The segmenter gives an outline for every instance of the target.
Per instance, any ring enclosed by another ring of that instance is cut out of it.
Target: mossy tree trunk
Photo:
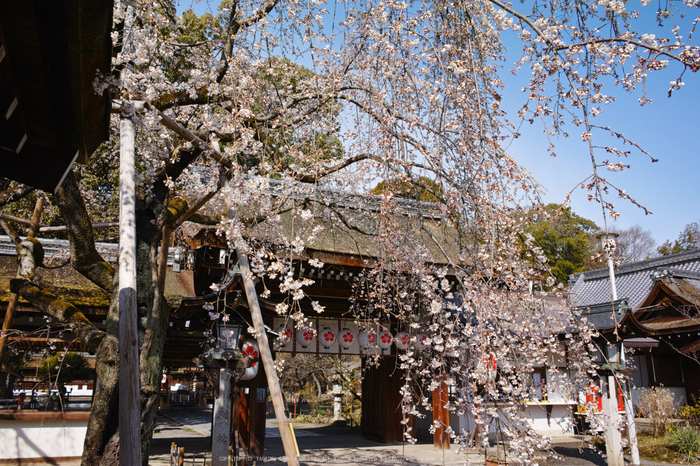
[[[143,464],[148,464],[148,454],[155,426],[160,394],[160,383],[162,375],[162,357],[170,311],[159,283],[158,250],[161,245],[162,233],[164,223],[163,192],[163,196],[150,197],[146,199],[137,199],[136,207],[137,251],[137,295],[140,378],[141,443]],[[95,445],[102,445],[101,451],[95,451],[93,456],[83,455],[83,465],[99,464],[104,465],[117,464],[119,459],[118,420],[119,407],[118,402],[118,385],[109,381],[108,391],[97,402],[98,406],[93,406],[90,423],[98,430],[103,431]],[[108,333],[118,336],[118,294],[114,292],[108,320]],[[98,358],[98,365],[103,365],[105,376],[116,377],[119,372],[119,359],[117,353],[113,362],[111,357]],[[84,452],[88,450],[89,439],[87,437]],[[108,415],[104,417],[98,414],[98,410]]]
[[[96,353],[97,384],[89,419],[82,460],[83,465],[113,465],[119,463],[119,437],[118,433],[119,393],[118,389],[119,369],[119,344],[118,339],[119,317],[116,270],[104,260],[96,250],[90,219],[75,177],[71,172],[53,198],[67,224],[71,251],[71,264],[76,270],[112,296],[112,303],[108,312],[106,333],[97,329],[74,306],[49,293],[27,280],[14,280],[12,288],[38,309],[62,322],[74,324],[77,337]],[[166,218],[164,206],[168,192],[161,183],[148,197],[137,199],[137,262],[138,324],[140,352],[140,385],[142,457],[146,465],[159,402],[163,350],[170,311],[164,296],[159,275],[166,271],[158,268],[158,250],[161,245],[162,233]]]

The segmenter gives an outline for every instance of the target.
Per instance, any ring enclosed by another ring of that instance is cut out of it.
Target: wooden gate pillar
[[[267,414],[268,386],[264,366],[261,366],[256,377],[247,382],[239,382],[235,390],[232,412],[231,438],[235,443],[235,452],[238,457],[245,457],[254,458],[264,456],[265,440],[265,431]]]
[[[379,367],[367,366],[363,358],[363,369],[364,375],[362,383],[362,396],[363,404],[361,426],[361,432],[364,437],[389,444],[403,442],[403,428],[401,424],[402,416],[400,404],[401,400],[400,389],[403,383],[403,376],[402,371],[396,369],[396,358],[384,356],[380,361]]]
[[[434,439],[434,447],[441,449],[450,449],[450,435],[446,431],[449,426],[449,412],[446,406],[449,401],[448,385],[443,378],[437,387],[432,391],[433,405],[433,413],[434,421],[438,423],[433,435]]]

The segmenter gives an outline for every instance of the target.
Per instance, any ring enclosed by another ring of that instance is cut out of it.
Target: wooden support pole
[[[2,369],[2,362],[4,355],[7,342],[7,333],[13,324],[15,311],[18,303],[19,297],[18,293],[11,293],[10,296],[2,328],[2,333],[0,337],[0,369]],[[39,226],[39,222],[43,208],[44,202],[43,198],[39,198],[36,202],[28,233],[27,238],[35,238]]]
[[[118,272],[119,286],[118,295],[119,317],[119,354],[120,358],[119,375],[119,450],[120,466],[138,466],[142,464],[140,425],[140,364],[137,325],[138,314],[136,276],[137,271],[136,264],[137,247],[136,232],[136,210],[135,167],[136,163],[134,123],[128,115],[122,115],[120,122],[120,178],[119,193],[120,197],[119,234],[119,268]],[[128,6],[124,22],[124,52],[134,51],[132,32],[133,33],[134,12],[133,7]],[[129,62],[122,71],[121,78],[125,79],[133,70],[133,65]]]
[[[638,444],[638,439],[633,405],[630,392],[628,388],[629,384],[625,383],[624,385],[625,389],[623,394],[628,433],[630,454],[630,460],[633,466],[638,466],[641,464]],[[624,345],[621,349],[624,355]]]
[[[294,436],[285,414],[285,405],[270,348],[254,283],[247,255],[238,248],[237,253],[245,290],[251,315],[257,335],[257,341],[262,363],[265,368],[270,393],[288,465],[293,466],[299,466],[299,460],[296,452]]]
[[[640,461],[636,425],[634,415],[634,409],[631,400],[630,392],[627,389],[627,384],[621,382],[621,388],[624,389],[624,406],[628,430],[630,457],[633,466],[640,466]],[[616,233],[607,233],[603,232],[596,235],[600,240],[604,251],[606,252],[609,275],[612,302],[615,303],[618,299],[612,251],[606,247],[606,240],[614,240],[620,235]],[[624,346],[624,341],[620,346],[620,361],[623,368],[626,367],[626,362]],[[613,309],[613,316],[616,309]]]
[[[261,362],[265,371],[271,398],[287,461],[288,466],[299,466],[295,436],[285,414],[285,403],[272,356],[259,302],[248,258],[245,252],[239,248],[236,248],[243,284],[255,330],[257,335],[256,339],[259,349]],[[213,140],[212,145],[215,152],[220,153],[220,149],[217,141]],[[237,213],[229,206],[229,216],[233,219]],[[227,205],[229,200],[225,198]]]
[[[120,358],[119,377],[119,408],[120,466],[134,466],[141,465],[140,417],[140,389],[137,320],[136,255],[135,166],[135,134],[134,125],[131,119],[122,117],[120,124],[120,229],[119,252],[119,351]]]

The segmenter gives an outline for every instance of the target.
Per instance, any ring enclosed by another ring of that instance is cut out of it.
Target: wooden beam
[[[265,372],[279,430],[287,460],[288,466],[299,466],[296,444],[293,432],[286,416],[286,406],[272,356],[259,302],[248,258],[245,252],[237,247],[236,252],[238,257],[242,280],[256,334],[256,339],[259,349],[261,362]],[[235,218],[236,212],[229,206],[228,213],[231,218]],[[212,143],[217,153],[219,153],[218,143],[215,139]],[[227,205],[229,205],[229,200],[225,198]]]
[[[5,117],[6,120],[9,120],[11,117],[18,104],[18,100],[16,96],[10,104],[6,112]]]
[[[606,453],[608,466],[624,466],[624,458],[621,437],[620,416],[618,411],[617,394],[615,376],[608,376],[607,387],[603,387],[601,395],[604,420],[604,434],[606,441]]]
[[[27,220],[9,215],[0,213],[0,220],[4,220],[23,225],[30,226],[32,224],[31,220]],[[49,226],[38,224],[38,231],[42,233],[49,232],[58,232],[67,231],[68,227],[64,225],[62,226]],[[120,222],[109,222],[107,223],[95,223],[91,225],[93,229],[109,228],[118,227]]]
[[[169,117],[159,110],[155,109],[160,120],[160,124],[173,131],[185,140],[194,144],[215,160],[228,169],[233,168],[233,163],[221,154],[218,148],[214,147],[203,140],[173,119]],[[148,104],[142,101],[131,101],[135,111],[142,112],[148,107],[149,108]],[[121,106],[118,104],[113,104],[112,111],[114,113],[120,112]]]

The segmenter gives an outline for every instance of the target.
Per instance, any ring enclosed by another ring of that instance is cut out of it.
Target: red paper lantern
[[[410,336],[408,333],[404,332],[398,332],[394,338],[395,343],[398,349],[405,350],[410,346]]]
[[[293,333],[291,329],[287,327],[283,326],[280,326],[277,330],[277,332],[279,336],[278,340],[279,344],[283,346],[287,344],[291,341],[293,337]]]
[[[363,331],[359,333],[358,339],[359,343],[362,348],[365,349],[376,346],[377,342],[377,338],[374,332]]]

